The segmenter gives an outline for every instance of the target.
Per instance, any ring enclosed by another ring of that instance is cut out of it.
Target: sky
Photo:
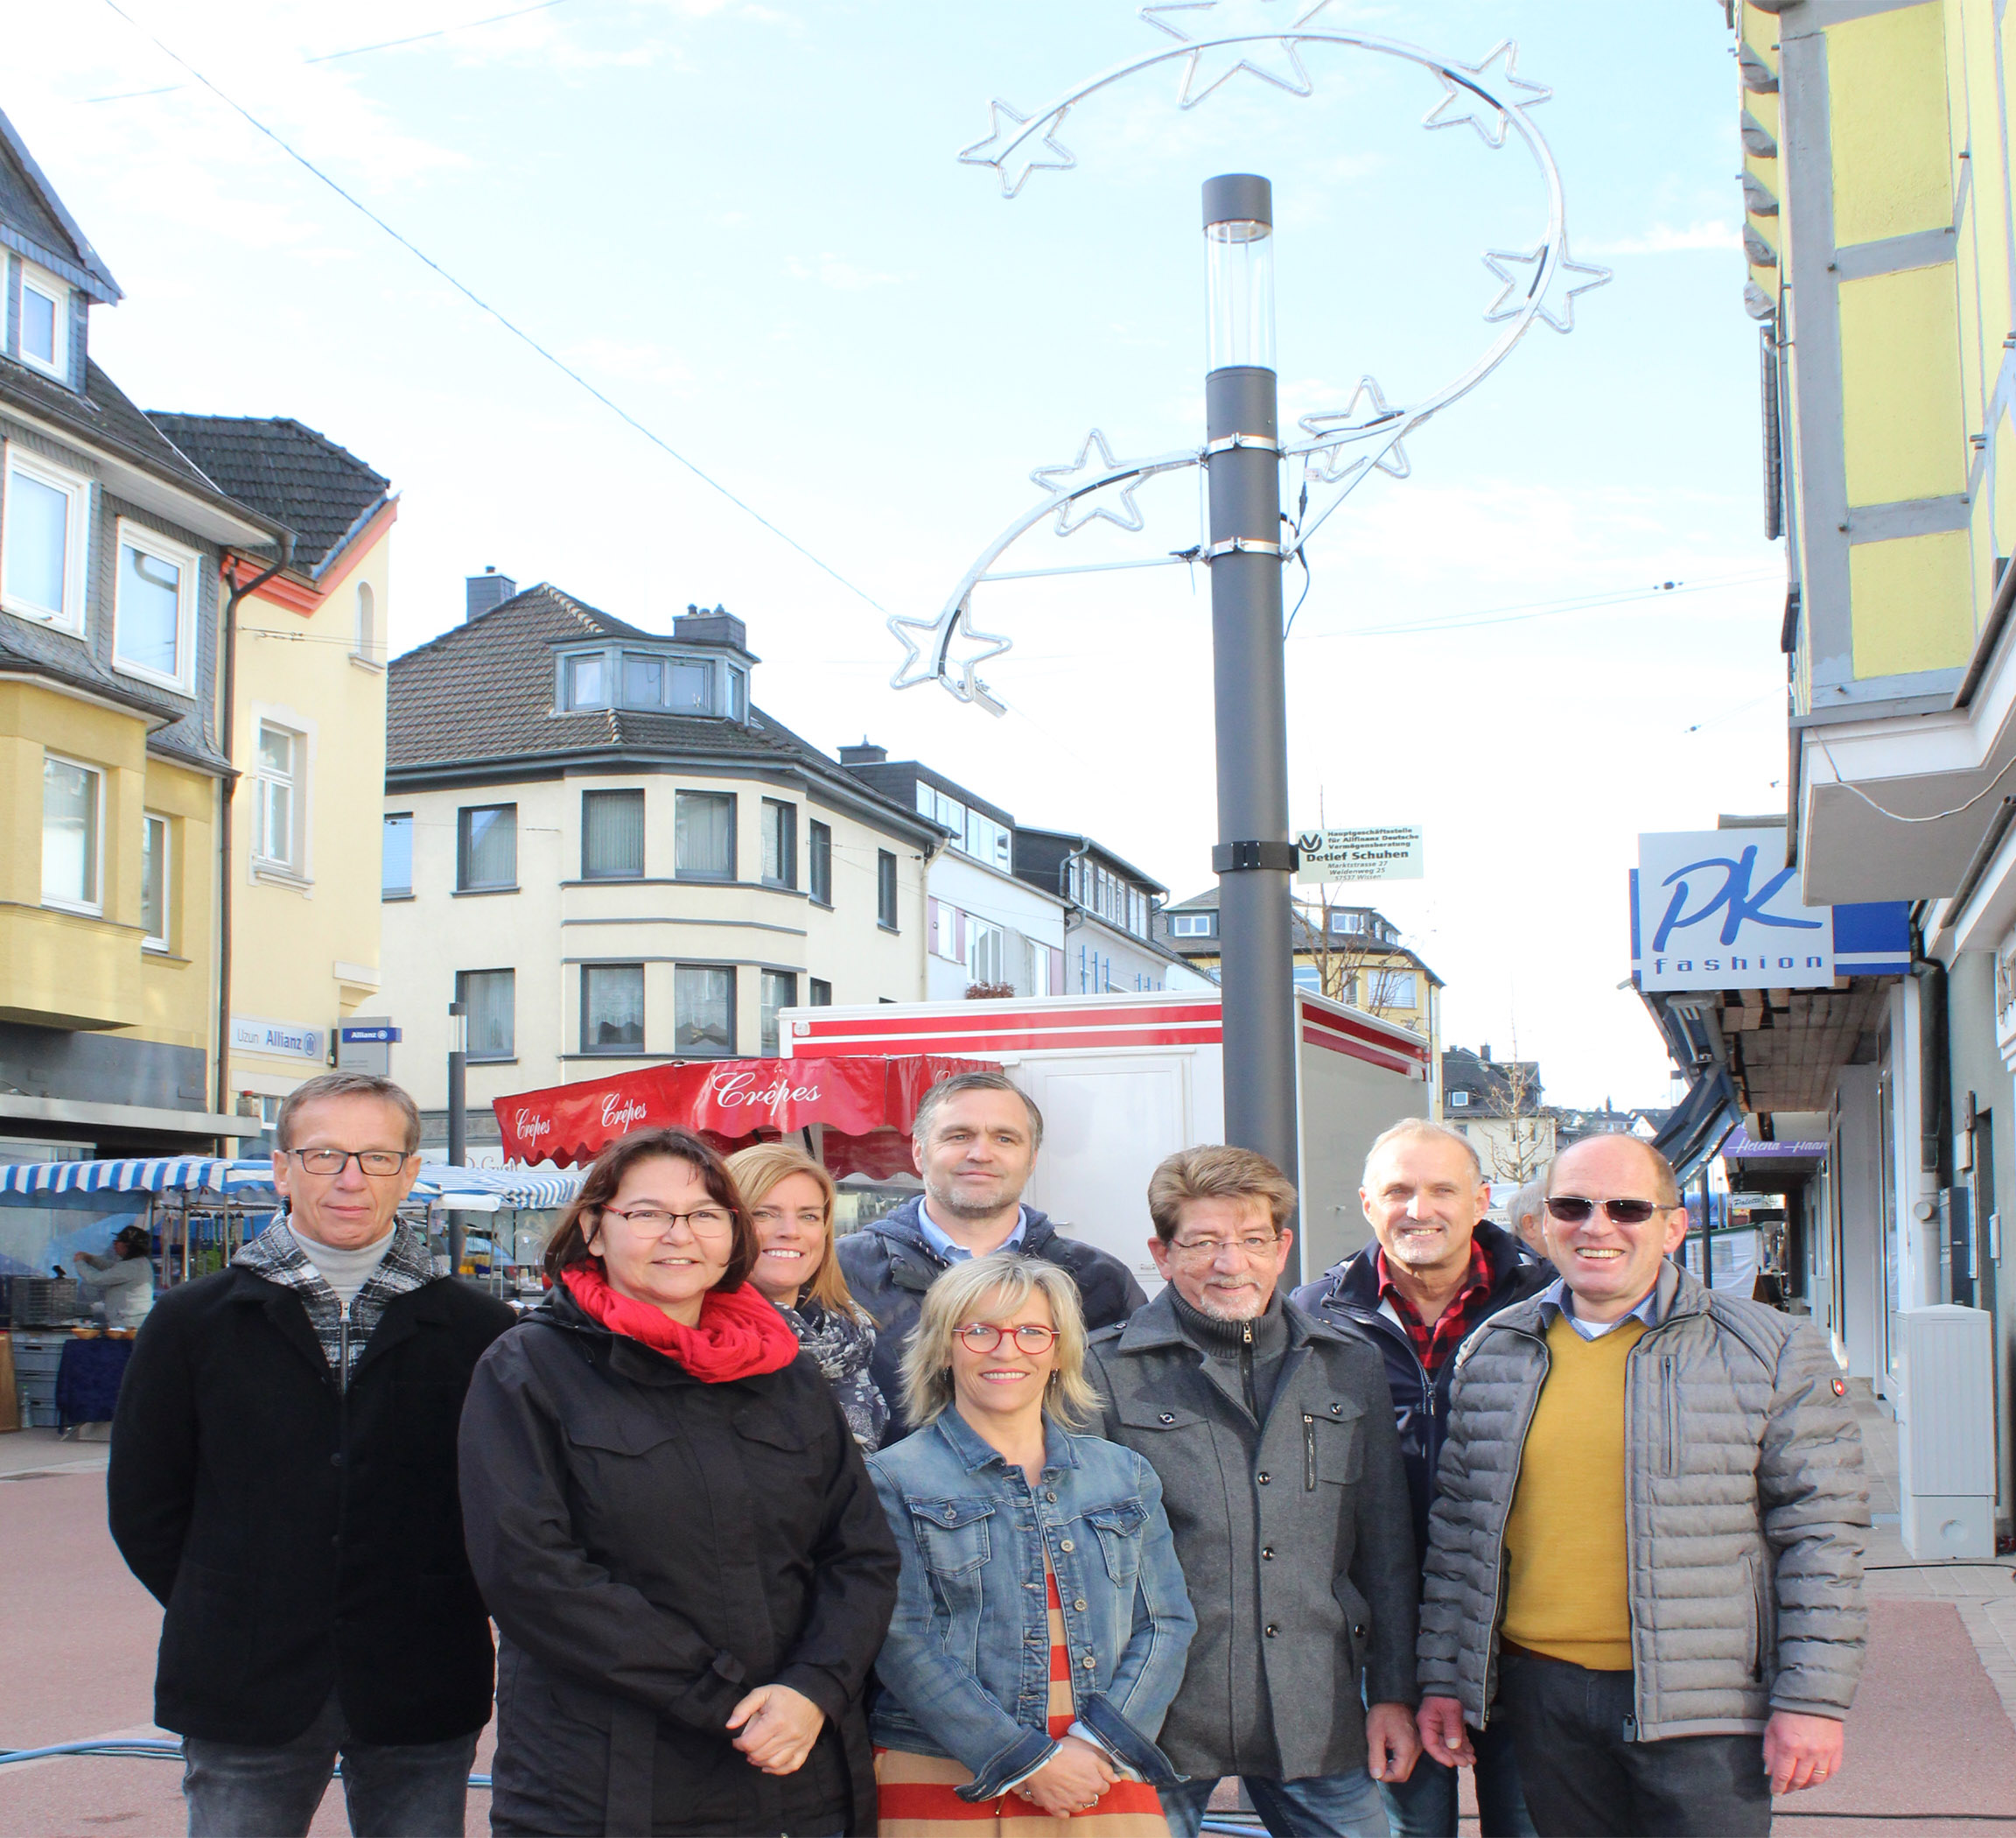
[[[1014,644],[982,673],[1008,711],[996,719],[928,685],[896,692],[887,614],[933,618],[984,548],[1042,496],[1029,473],[1073,461],[1095,426],[1127,458],[1202,440],[1204,178],[1256,170],[1274,182],[1283,419],[1343,407],[1368,374],[1394,403],[1419,401],[1470,366],[1496,334],[1484,249],[1529,248],[1545,228],[1544,186],[1517,141],[1494,151],[1466,126],[1424,131],[1439,84],[1399,55],[1312,46],[1305,98],[1241,70],[1187,110],[1168,61],[1101,90],[1064,124],[1074,169],[1035,172],[1015,199],[958,151],[988,136],[992,98],[1028,115],[1172,39],[1116,0],[60,0],[11,17],[0,103],[126,292],[92,317],[93,354],[144,408],[298,417],[387,474],[402,495],[388,620],[396,653],[459,620],[465,577],[492,565],[660,631],[690,604],[724,605],[747,621],[760,705],[826,750],[864,738],[933,767],[1030,824],[1090,833],[1185,897],[1208,887],[1214,817],[1208,579],[1181,565],[983,586],[975,615]],[[1756,328],[1743,313],[1736,67],[1718,7],[1573,0],[1329,1],[1314,20],[1473,64],[1514,39],[1517,74],[1554,91],[1531,117],[1559,163],[1572,252],[1615,278],[1576,299],[1572,335],[1537,325],[1486,380],[1409,440],[1407,478],[1376,477],[1332,516],[1289,580],[1292,824],[1421,825],[1425,877],[1362,889],[1445,981],[1444,1041],[1538,1060],[1550,1102],[1666,1102],[1667,1057],[1628,978],[1627,884],[1639,835],[1784,809],[1783,556],[1764,539]],[[1144,530],[1036,529],[1000,565],[1024,569],[1159,557],[1198,540],[1194,473],[1144,486]],[[1215,0],[1242,21],[1305,18],[1312,0]],[[536,343],[603,394],[656,443],[532,348]],[[1203,4],[1161,12],[1186,31],[1212,23]]]

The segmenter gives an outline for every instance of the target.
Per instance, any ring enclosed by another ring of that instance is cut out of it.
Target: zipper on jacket
[[[1666,1449],[1663,1472],[1670,1477],[1679,1473],[1680,1425],[1676,1385],[1676,1358],[1671,1353],[1662,1357],[1662,1381],[1666,1427]]]
[[[1253,1359],[1254,1333],[1250,1321],[1242,1325],[1241,1356],[1241,1367],[1242,1387],[1246,1407],[1257,1424],[1261,1416],[1256,1397]]]
[[[1629,1599],[1632,1580],[1635,1575],[1634,1554],[1643,1541],[1634,1523],[1634,1491],[1627,1485],[1625,1504],[1627,1582],[1634,1685],[1632,1710],[1624,1719],[1623,1739],[1628,1742],[1638,1741],[1641,1707],[1638,1701],[1639,1683],[1648,1673],[1641,1659],[1639,1619]],[[1639,1342],[1628,1351],[1625,1368],[1627,1452],[1628,1463],[1633,1370],[1642,1356],[1649,1360],[1651,1355],[1645,1350],[1654,1336],[1668,1329],[1674,1318],[1670,1308],[1664,1318],[1647,1327]],[[1670,1450],[1677,1452],[1676,1394],[1668,1411],[1667,1426]],[[1662,1375],[1674,1366],[1674,1355],[1662,1355]]]
[[[1305,1492],[1314,1492],[1317,1484],[1317,1449],[1313,1416],[1306,1413],[1303,1416],[1305,1450]]]

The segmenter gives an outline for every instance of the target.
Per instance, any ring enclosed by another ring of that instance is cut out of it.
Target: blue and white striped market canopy
[[[218,1158],[181,1157],[0,1164],[0,1203],[84,1194],[205,1193],[253,1198],[275,1192],[270,1163],[266,1160],[228,1161]],[[411,1197],[424,1202],[440,1201],[474,1210],[556,1208],[570,1203],[582,1181],[578,1172],[553,1169],[456,1168],[430,1161],[424,1165]]]

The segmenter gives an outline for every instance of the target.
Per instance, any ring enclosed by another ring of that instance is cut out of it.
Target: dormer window
[[[1207,912],[1172,913],[1168,915],[1172,936],[1180,937],[1211,937],[1215,932],[1215,913]]]
[[[560,659],[560,708],[566,712],[610,707],[662,713],[747,719],[746,672],[715,658],[679,653],[627,649],[570,653]]]
[[[44,271],[24,262],[22,268],[18,351],[23,362],[66,382],[68,372],[69,287]]]

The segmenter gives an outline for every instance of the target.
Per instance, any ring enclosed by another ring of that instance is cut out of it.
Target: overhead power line
[[[687,471],[811,564],[886,617],[888,612],[878,600],[695,463],[454,275],[256,116],[123,9],[117,0],[104,0],[109,9],[267,139],[454,289],[477,308]]]

